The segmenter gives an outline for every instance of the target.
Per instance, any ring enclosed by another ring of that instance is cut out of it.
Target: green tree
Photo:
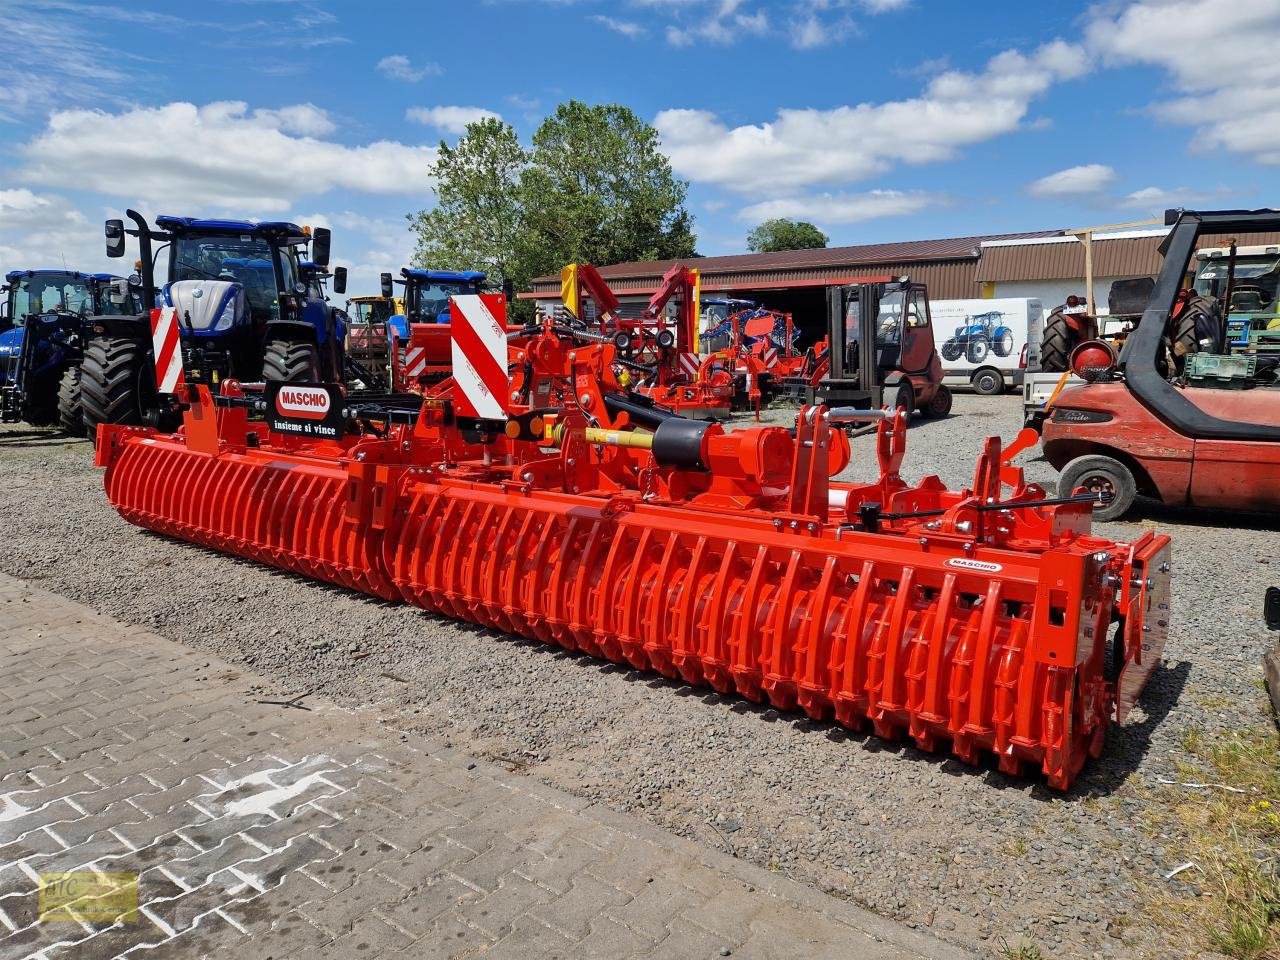
[[[519,180],[529,159],[512,126],[496,118],[486,118],[470,124],[455,148],[441,142],[429,174],[437,180],[437,207],[407,216],[417,240],[413,263],[422,269],[481,269],[496,283],[509,279],[519,285],[530,279],[521,262],[523,220]]]
[[[523,170],[520,183],[524,206],[526,249],[534,273],[550,273],[568,262],[583,261],[605,264],[636,260],[689,258],[696,255],[690,215],[685,206],[688,184],[674,176],[655,129],[620,104],[592,105],[573,100],[560,106],[534,133],[529,165]]]
[[[826,248],[829,238],[811,223],[783,218],[766,220],[748,234],[747,243],[749,250],[762,253],[816,248]]]
[[[512,126],[493,117],[472,123],[454,148],[442,142],[429,172],[436,180],[437,206],[407,216],[416,237],[415,264],[421,267],[483,270],[495,281],[509,280],[523,290],[534,276],[553,273],[569,262],[613,263],[634,260],[696,257],[690,216],[685,206],[687,183],[675,177],[659,143],[657,132],[624,106],[612,105],[591,106],[572,100],[563,105],[536,130],[530,150],[522,146]]]

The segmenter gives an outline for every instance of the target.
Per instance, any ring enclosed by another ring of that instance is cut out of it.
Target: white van
[[[1028,344],[1038,344],[1044,309],[1039,299],[1020,298],[931,301],[931,314],[937,350],[942,360],[944,383],[951,385],[971,385],[978,393],[990,395],[1002,393],[1008,388],[1021,386],[1027,360]]]

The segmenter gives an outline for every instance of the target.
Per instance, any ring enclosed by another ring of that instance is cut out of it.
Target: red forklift
[[[829,345],[809,396],[830,406],[878,408],[889,403],[906,411],[908,417],[917,410],[927,417],[944,417],[951,411],[952,394],[942,383],[942,362],[936,351],[926,286],[904,277],[861,278],[857,284],[828,288]]]
[[[1221,327],[1193,344],[1186,363],[1175,366],[1169,359],[1179,345],[1179,319],[1190,299],[1184,284],[1201,238],[1209,234],[1237,238],[1280,230],[1280,210],[1252,211],[1167,211],[1165,222],[1173,227],[1162,245],[1163,265],[1144,313],[1119,354],[1103,341],[1082,342],[1071,354],[1071,370],[1087,382],[1060,391],[1042,427],[1043,456],[1060,472],[1059,490],[1065,493],[1082,488],[1110,499],[1093,514],[1104,521],[1127,513],[1139,493],[1171,505],[1272,512],[1280,507],[1280,354],[1224,355],[1221,349],[1225,334],[1224,310],[1214,312]],[[1035,438],[1023,436],[1009,451],[1031,445]]]

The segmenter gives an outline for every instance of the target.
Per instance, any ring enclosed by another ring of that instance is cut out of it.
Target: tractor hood
[[[0,333],[0,358],[17,357],[21,351],[24,335],[24,327],[15,327]]]

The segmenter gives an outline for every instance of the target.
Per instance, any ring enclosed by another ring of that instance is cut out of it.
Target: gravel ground
[[[88,443],[16,427],[0,428],[0,515],[6,519],[1,569],[183,642],[250,665],[292,692],[315,688],[348,705],[368,705],[391,725],[445,735],[459,748],[669,828],[991,955],[1027,939],[1051,958],[1167,956],[1140,894],[1143,885],[1162,884],[1180,896],[1196,896],[1194,870],[1167,884],[1159,877],[1176,866],[1160,834],[1149,830],[1148,786],[1185,756],[1179,737],[1190,726],[1213,732],[1261,723],[1265,714],[1259,659],[1269,639],[1259,617],[1262,589],[1279,580],[1274,519],[1196,514],[1149,505],[1131,522],[1100,525],[1102,533],[1123,540],[1154,524],[1175,540],[1174,618],[1164,666],[1155,673],[1142,704],[1068,795],[863,736],[343,591],[153,535],[124,523],[106,504]],[[1011,437],[1020,425],[1020,399],[957,396],[953,418],[914,423],[903,476],[935,473],[953,487],[968,482],[981,438],[993,434]],[[857,439],[850,476],[874,477],[872,439]],[[1054,472],[1043,462],[1029,461],[1030,479],[1051,484]]]

